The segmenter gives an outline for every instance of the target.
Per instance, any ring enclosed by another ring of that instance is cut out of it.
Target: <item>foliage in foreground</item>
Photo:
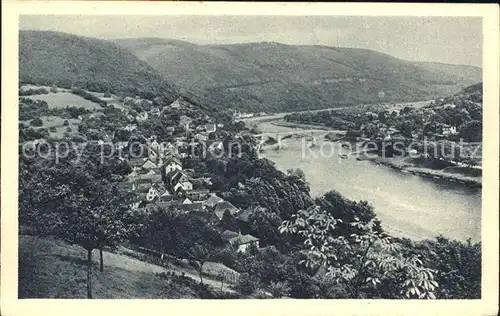
[[[328,270],[327,274],[333,277],[335,282],[344,284],[354,298],[425,298],[436,299],[435,290],[439,286],[434,277],[436,271],[424,266],[421,260],[416,256],[404,256],[400,249],[402,245],[385,234],[374,230],[375,224],[374,219],[367,222],[355,221],[349,224],[360,231],[347,237],[342,236],[335,237],[334,233],[338,223],[343,223],[342,219],[336,219],[332,216],[318,207],[313,207],[300,212],[289,221],[285,221],[280,229],[281,233],[297,234],[305,238],[304,244],[308,247],[306,252],[307,258],[303,261],[306,267],[314,267],[320,265],[326,266]]]

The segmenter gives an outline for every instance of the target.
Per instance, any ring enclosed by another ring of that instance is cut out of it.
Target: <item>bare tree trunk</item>
[[[100,271],[103,272],[103,252],[102,248],[99,248],[100,258]]]
[[[91,274],[92,256],[92,250],[87,250],[87,297],[88,299],[92,299],[92,291]]]
[[[33,243],[32,242],[31,247],[29,259],[32,260],[35,254],[36,249],[39,241],[42,237],[42,235],[37,235]]]
[[[204,262],[200,262],[199,275],[200,273],[200,283],[203,284],[203,273],[202,269]]]

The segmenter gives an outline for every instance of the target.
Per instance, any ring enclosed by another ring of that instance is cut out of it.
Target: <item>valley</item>
[[[469,299],[481,296],[481,188],[427,178],[376,164],[406,162],[410,149],[398,157],[366,159],[334,149],[342,140],[349,144],[380,143],[396,140],[426,144],[428,135],[436,148],[446,148],[467,136],[467,146],[482,139],[482,70],[477,67],[406,61],[373,50],[315,45],[288,45],[272,42],[200,45],[178,40],[143,38],[105,40],[51,31],[21,31],[19,42],[19,298],[136,298],[283,299]],[[440,165],[453,162],[439,154],[429,155],[417,148],[423,163]],[[480,167],[481,161],[470,155],[457,162]],[[387,152],[385,144],[376,154]],[[263,134],[273,135],[264,141]],[[260,142],[268,145],[263,151]]]

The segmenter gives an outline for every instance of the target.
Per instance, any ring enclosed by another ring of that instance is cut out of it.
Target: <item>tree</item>
[[[32,126],[38,127],[43,125],[43,120],[42,122],[41,118],[38,117],[34,119],[30,122],[31,127]]]
[[[414,127],[412,121],[408,120],[407,120],[402,124],[398,125],[398,128],[403,136],[408,138],[412,138],[413,137],[412,133],[414,129]]]
[[[481,243],[472,244],[470,240],[464,243],[454,240],[450,240],[440,236],[433,240],[427,240],[420,242],[410,243],[409,247],[422,256],[424,263],[437,270],[436,279],[440,285],[439,289],[437,293],[439,298],[448,299],[481,299]]]
[[[128,236],[134,228],[137,214],[131,209],[131,205],[135,198],[132,193],[122,191],[105,179],[94,177],[89,161],[84,161],[77,165],[60,164],[53,166],[38,166],[33,172],[23,171],[22,175],[28,177],[21,180],[20,191],[20,222],[32,226],[38,231],[46,235],[52,235],[73,244],[79,245],[87,251],[87,297],[92,298],[91,266],[92,262],[92,249],[99,249],[101,253],[101,271],[103,266],[102,257],[102,249],[106,246],[113,246]]]
[[[255,276],[247,273],[242,273],[239,278],[237,283],[234,287],[236,290],[245,295],[249,295],[253,293],[259,288],[260,288],[261,284],[260,280]]]
[[[367,222],[356,220],[349,224],[359,229],[359,233],[354,233],[349,236],[336,235],[337,224],[343,221],[335,218],[317,206],[299,212],[290,221],[284,221],[279,231],[288,234],[296,234],[304,238],[304,244],[307,248],[307,257],[303,262],[308,269],[324,265],[328,270],[328,274],[332,276],[337,282],[345,284],[351,294],[352,298],[363,298],[380,296],[384,298],[436,298],[435,294],[438,284],[434,279],[435,271],[424,266],[421,260],[414,255],[405,254],[401,251],[402,245],[383,233],[374,230],[375,224],[373,219]]]
[[[360,201],[358,202],[347,199],[337,192],[332,190],[326,193],[322,196],[315,199],[315,204],[334,218],[337,218],[343,220],[337,223],[335,234],[340,235],[348,235],[359,232],[359,230],[348,223],[357,219],[364,222],[374,221],[374,225],[373,229],[379,232],[382,231],[380,223],[376,218],[376,216],[372,206],[367,201]]]
[[[306,179],[306,178],[305,174],[303,170],[299,168],[294,169],[292,168],[293,169],[288,169],[286,172],[288,176],[295,177],[296,177],[303,180],[304,182]]]
[[[172,209],[154,211],[149,217],[136,241],[140,245],[177,256],[177,257],[190,259],[196,261],[201,283],[203,283],[203,267],[205,263],[219,254],[223,249],[224,244],[219,234],[214,228],[216,225],[212,218],[204,218],[195,214],[187,213],[178,213]],[[189,234],[185,233],[189,230]]]
[[[460,128],[459,134],[461,138],[462,138],[467,141],[472,142],[481,142],[482,140],[482,122],[478,120],[472,120],[463,124]]]
[[[251,232],[253,234],[261,239],[261,245],[274,244],[278,244],[282,236],[278,233],[278,228],[281,222],[281,218],[276,213],[270,212],[266,209],[261,207],[256,207],[250,215],[248,224]]]
[[[68,120],[64,120],[63,125],[65,126],[69,126],[69,121]]]
[[[222,230],[238,231],[238,225],[234,216],[228,211],[226,211],[223,215],[223,216],[220,223]]]
[[[367,137],[371,138],[375,138],[376,137],[379,130],[375,124],[371,123],[367,123],[365,126],[364,131],[365,132]]]

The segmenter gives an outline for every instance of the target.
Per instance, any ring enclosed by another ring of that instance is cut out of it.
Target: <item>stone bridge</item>
[[[299,130],[284,132],[270,132],[259,134],[253,134],[259,141],[256,147],[259,152],[266,147],[273,146],[277,149],[280,149],[287,146],[281,141],[290,138],[304,138],[308,141],[314,143],[319,139],[321,139],[333,131],[317,130],[319,129],[314,129],[310,130]]]

